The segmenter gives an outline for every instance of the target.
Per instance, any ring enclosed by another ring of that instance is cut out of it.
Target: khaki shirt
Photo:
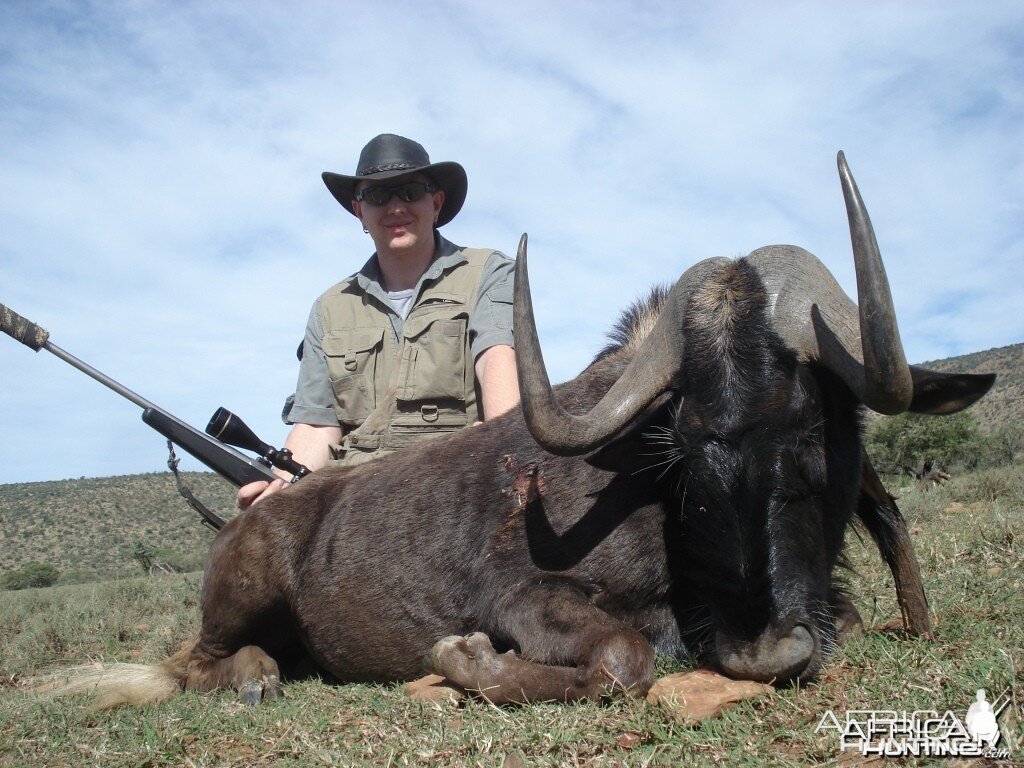
[[[296,394],[284,413],[286,422],[342,427],[347,433],[346,442],[357,443],[362,452],[401,447],[416,439],[456,428],[477,417],[473,362],[484,350],[499,343],[513,346],[511,309],[513,261],[498,252],[465,250],[437,236],[436,257],[415,288],[407,322],[388,303],[375,255],[354,275],[325,292],[313,306],[307,326]],[[461,336],[450,337],[461,322]],[[448,321],[434,323],[444,313]],[[379,411],[363,425],[373,409]]]

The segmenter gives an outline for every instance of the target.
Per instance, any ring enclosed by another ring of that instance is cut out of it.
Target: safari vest
[[[463,249],[456,253],[466,259],[446,268],[437,279],[423,281],[422,288],[404,322],[399,339],[395,337],[389,309],[382,306],[381,300],[365,292],[354,276],[332,287],[321,299],[322,342],[335,403],[335,411],[345,434],[341,445],[333,448],[333,464],[355,464],[467,426],[478,419],[476,381],[470,351],[468,321],[476,301],[483,269],[493,250]]]

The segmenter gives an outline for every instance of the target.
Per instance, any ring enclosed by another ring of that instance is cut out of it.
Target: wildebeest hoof
[[[258,705],[262,702],[263,686],[260,681],[252,680],[242,685],[238,691],[239,700],[243,703],[252,706]]]
[[[264,700],[274,700],[283,697],[283,689],[278,675],[268,675],[263,678],[264,687],[263,694]]]
[[[258,705],[263,701],[269,701],[278,699],[284,694],[279,678],[275,675],[269,675],[256,680],[246,681],[238,690],[239,701],[247,705],[254,706]]]
[[[478,631],[466,636],[448,636],[436,642],[423,663],[427,671],[440,675],[465,688],[480,688],[481,676],[492,672],[495,661],[499,658],[486,634]]]

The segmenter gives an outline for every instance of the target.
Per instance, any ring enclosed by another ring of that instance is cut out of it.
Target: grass
[[[168,575],[0,594],[0,766],[479,766],[860,765],[859,756],[839,752],[835,733],[814,733],[823,714],[831,709],[841,720],[849,709],[950,709],[962,716],[978,688],[985,688],[992,698],[1008,688],[1015,699],[999,720],[1003,741],[1017,760],[1024,760],[1024,465],[956,478],[944,488],[924,492],[905,488],[900,503],[912,528],[936,624],[937,640],[931,643],[903,636],[891,578],[872,546],[850,536],[851,586],[868,630],[836,653],[816,683],[780,690],[691,729],[678,725],[665,712],[640,700],[499,708],[480,702],[437,705],[411,702],[397,686],[352,685],[332,686],[313,680],[287,684],[285,699],[255,709],[242,706],[232,693],[186,694],[162,704],[92,714],[81,700],[46,701],[28,693],[25,682],[35,675],[86,661],[160,661],[197,628],[199,574]],[[945,759],[885,759],[884,765],[969,765]],[[662,672],[676,671],[675,663],[662,660]]]

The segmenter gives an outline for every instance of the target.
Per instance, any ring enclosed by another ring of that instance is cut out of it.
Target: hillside
[[[199,515],[179,496],[171,473],[154,473],[141,475],[0,485],[0,575],[31,562],[49,563],[59,570],[62,583],[141,575],[142,568],[132,555],[140,541],[149,548],[170,550],[166,557],[192,569],[199,569],[214,532],[201,524]],[[213,473],[183,473],[184,480],[200,500],[224,518],[233,515],[234,489]]]
[[[991,432],[1002,427],[1024,423],[1024,342],[1012,345],[921,364],[924,367],[944,372],[967,373],[997,373],[997,379],[993,388],[984,399],[972,407],[971,411],[984,431]]]

